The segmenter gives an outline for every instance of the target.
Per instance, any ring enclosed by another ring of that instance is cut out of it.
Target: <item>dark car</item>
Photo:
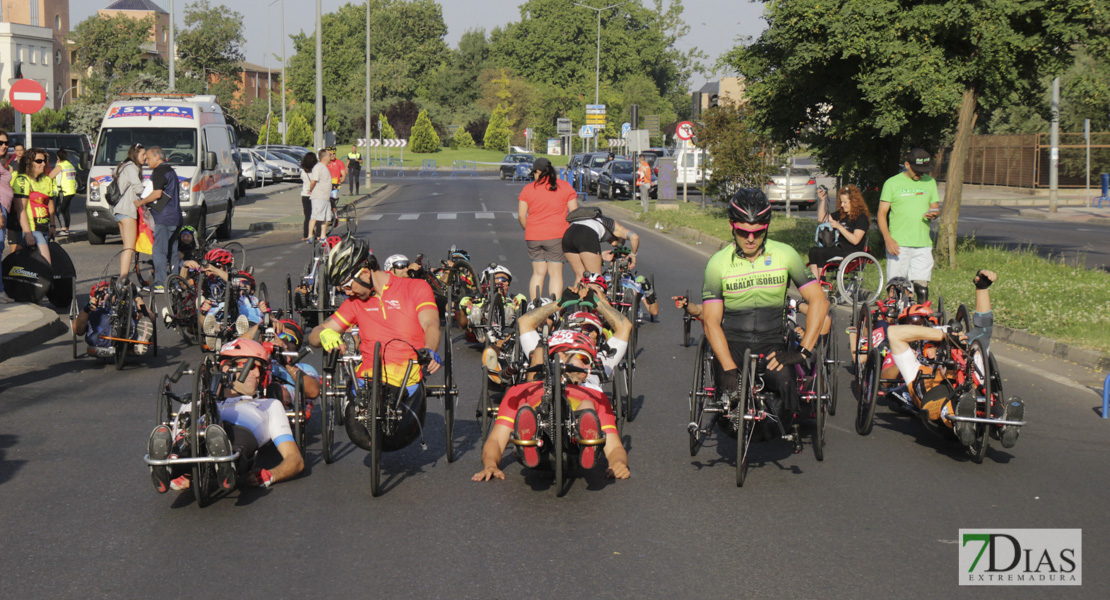
[[[69,160],[74,166],[77,172],[77,192],[81,194],[85,193],[91,160],[91,145],[87,137],[82,134],[65,133],[33,132],[32,141],[35,147],[46,150],[50,155],[50,163],[47,173],[56,163],[56,150],[66,148]],[[14,151],[15,144],[24,144],[25,138],[24,134],[9,133],[10,144],[9,151]]]
[[[531,164],[535,162],[535,157],[530,154],[524,154],[519,153],[506,155],[503,159],[499,169],[500,179],[504,180],[513,177],[518,173],[518,167],[522,164],[527,164],[527,171],[526,176],[531,170]]]
[[[598,177],[597,188],[597,199],[611,199],[632,198],[636,172],[635,165],[632,161],[619,159],[608,162],[602,169]],[[656,194],[656,179],[653,173],[650,191],[650,197],[654,198]]]
[[[607,152],[600,152],[589,155],[589,159],[584,162],[583,175],[584,178],[583,183],[585,188],[588,193],[596,193],[598,178],[603,168],[609,160]]]

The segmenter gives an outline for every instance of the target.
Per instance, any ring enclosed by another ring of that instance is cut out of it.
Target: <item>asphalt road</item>
[[[681,318],[665,304],[662,320],[641,329],[642,354],[635,384],[637,418],[624,431],[633,477],[617,483],[592,474],[574,481],[565,497],[556,499],[549,474],[527,473],[506,457],[506,481],[475,483],[468,478],[479,468],[478,428],[471,417],[479,391],[479,354],[461,341],[455,342],[459,404],[455,464],[444,459],[442,408],[433,400],[425,426],[427,450],[417,445],[384,456],[384,496],[369,496],[367,452],[347,445],[336,464],[323,465],[314,421],[304,476],[266,491],[243,490],[198,510],[190,493],[157,495],[141,460],[156,412],[152,393],[160,377],[183,360],[195,363],[201,353],[164,331],[160,357],[134,361],[123,371],[70,355],[70,339],[64,336],[30,354],[0,365],[0,597],[68,598],[232,594],[245,598],[330,597],[438,597],[483,598],[588,596],[598,598],[742,597],[1105,598],[1110,592],[1105,568],[1110,542],[1105,520],[1107,424],[1093,414],[1096,395],[1067,381],[1063,365],[996,344],[1008,393],[1026,399],[1029,425],[1012,451],[992,446],[984,465],[969,462],[954,443],[934,438],[918,423],[880,406],[874,433],[860,438],[852,428],[853,403],[846,375],[841,377],[840,412],[828,422],[826,460],[818,463],[809,449],[795,456],[786,442],[757,443],[746,487],[735,487],[734,441],[714,435],[696,458],[689,457],[685,424],[694,348],[681,348]],[[462,180],[389,180],[393,189],[363,213],[359,230],[380,257],[396,252],[442,257],[452,243],[469,250],[477,265],[504,261],[520,282],[529,275],[521,231],[513,215],[520,185],[488,178]],[[959,528],[1082,528],[1085,575],[1082,588],[957,588]],[[699,287],[706,257],[699,250],[644,231],[640,272],[654,272],[662,297]],[[311,255],[296,231],[240,236],[259,279],[276,291]],[[109,262],[118,242],[72,253],[84,285]]]

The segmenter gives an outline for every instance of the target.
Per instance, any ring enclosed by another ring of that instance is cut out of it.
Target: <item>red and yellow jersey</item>
[[[348,298],[330,318],[344,330],[358,324],[360,337],[360,352],[364,360],[357,371],[360,376],[368,376],[372,374],[373,365],[372,360],[375,343],[381,342],[383,349],[383,363],[386,375],[385,382],[390,385],[400,385],[410,358],[416,357],[413,347],[419,349],[425,346],[425,334],[417,316],[424,310],[438,310],[431,288],[423,279],[401,278],[390,275],[388,282],[380,292],[366,301]],[[422,369],[414,367],[406,386],[420,382]]]
[[[508,390],[499,406],[497,423],[513,429],[517,412],[522,405],[527,404],[537,408],[541,402],[543,395],[543,381],[538,381],[516,385]],[[615,417],[608,397],[604,393],[578,385],[567,385],[564,389],[572,411],[577,411],[583,400],[591,400],[595,405],[603,433],[617,433]]]

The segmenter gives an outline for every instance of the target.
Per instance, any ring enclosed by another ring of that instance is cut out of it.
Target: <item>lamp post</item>
[[[621,6],[624,2],[607,6],[603,8],[599,8],[575,2],[575,6],[583,7],[597,12],[597,47],[595,73],[595,104],[599,104],[599,84],[600,62],[600,25],[601,15],[603,11]],[[595,150],[597,147],[597,141],[595,137]]]
[[[72,91],[76,89],[77,89],[78,86],[73,86],[65,91],[62,95],[59,100],[59,109],[64,108],[64,99],[66,95],[67,94]]]
[[[287,143],[286,105],[285,96],[285,73],[286,67],[284,5],[284,0],[274,0],[268,4],[268,8],[273,6],[277,2],[281,1],[281,28],[282,50],[282,72],[280,77],[280,81],[282,97],[282,114],[281,118],[282,140],[283,145]],[[269,103],[270,95],[272,92],[272,82],[269,78],[269,74],[270,70],[268,65],[270,50],[270,40],[268,31],[268,49],[267,53],[268,87],[267,94]],[[272,103],[267,106],[271,107]]]
[[[170,8],[169,29],[169,46],[168,50],[169,58],[169,88],[172,93],[176,90],[176,68],[175,59],[176,49],[175,45],[174,2],[170,0],[169,4]]]

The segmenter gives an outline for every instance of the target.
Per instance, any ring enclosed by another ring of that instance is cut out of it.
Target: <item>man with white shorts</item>
[[[915,148],[910,151],[904,164],[906,171],[888,179],[884,184],[881,192],[878,216],[878,224],[884,238],[887,254],[887,280],[902,276],[913,283],[917,302],[922,303],[928,299],[928,287],[934,263],[932,241],[930,235],[929,222],[937,218],[940,212],[936,181],[929,174],[933,168],[931,155],[923,149]]]

